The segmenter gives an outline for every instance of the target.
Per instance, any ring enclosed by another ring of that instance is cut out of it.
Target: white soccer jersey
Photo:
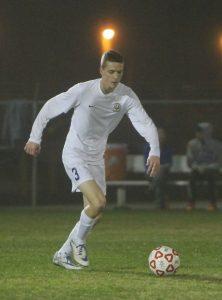
[[[56,96],[47,101],[38,114],[33,125],[29,140],[39,144],[41,143],[43,130],[47,124],[49,120],[74,108],[74,112],[72,117],[71,124],[66,140],[63,151],[63,161],[66,165],[70,165],[73,159],[80,158],[91,164],[99,164],[103,158],[108,136],[117,126],[126,113],[136,130],[149,142],[151,150],[149,155],[160,156],[158,136],[156,128],[153,122],[143,108],[138,98],[130,88],[120,82],[112,93],[104,94],[100,87],[100,79],[93,80],[81,83],[75,85],[67,91]]]

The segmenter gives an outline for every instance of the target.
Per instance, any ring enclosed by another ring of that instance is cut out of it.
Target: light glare
[[[102,37],[109,40],[112,39],[114,37],[115,33],[113,29],[105,29],[102,34],[104,36]]]

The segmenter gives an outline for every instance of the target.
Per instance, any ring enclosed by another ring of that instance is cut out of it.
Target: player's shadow
[[[96,272],[103,273],[101,272],[107,273],[114,274],[118,274],[122,275],[120,274],[136,275],[140,277],[146,277],[150,274],[147,272],[142,272],[134,271],[134,269],[127,269],[125,268],[120,270],[118,269],[111,269],[95,270],[91,269],[90,271],[92,272]]]
[[[222,284],[222,278],[220,277],[209,276],[205,275],[189,274],[180,274],[178,273],[172,276],[157,277],[155,278],[160,278],[164,280],[185,280],[189,281],[193,280],[200,281],[200,282],[203,281],[216,284]],[[113,274],[126,274],[131,275],[129,274],[136,275],[142,278],[143,277],[154,277],[156,276],[148,272],[142,272],[134,271],[132,268],[128,269],[125,268],[121,270],[117,269],[113,270],[112,269],[99,271],[101,274],[101,272]],[[93,272],[98,272],[95,270],[90,270]]]
[[[205,281],[212,283],[218,284],[222,284],[222,278],[220,277],[216,277],[207,275],[203,275],[191,274],[193,275],[187,274],[177,274],[174,276],[172,276],[176,278],[174,279],[184,280],[182,281],[187,280],[188,282],[188,280]]]

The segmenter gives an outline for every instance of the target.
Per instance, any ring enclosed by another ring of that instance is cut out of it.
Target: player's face
[[[111,62],[107,61],[105,65],[105,66],[100,68],[100,72],[102,77],[101,83],[101,87],[104,93],[109,93],[113,91],[117,86],[121,80],[123,74],[124,64],[122,63],[115,62]]]

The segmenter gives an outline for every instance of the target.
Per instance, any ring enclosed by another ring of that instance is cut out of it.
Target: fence
[[[23,150],[24,145],[28,138],[33,121],[36,114],[44,103],[41,101],[30,101],[22,99],[6,101],[0,101],[0,205],[22,205],[67,204],[73,203],[73,198],[70,192],[71,186],[63,168],[61,157],[61,153],[70,122],[72,111],[65,115],[62,115],[50,121],[47,128],[44,132],[41,155],[36,159],[26,156]],[[161,101],[143,101],[144,107],[155,122],[157,126],[161,126],[165,127],[168,133],[169,142],[172,146],[175,154],[184,154],[185,152],[187,141],[194,136],[194,130],[198,122],[208,121],[214,125],[215,136],[221,140],[222,135],[221,118],[222,104],[222,100],[206,101],[178,101]],[[125,116],[119,126],[110,136],[109,143],[124,143],[128,145],[128,154],[139,154],[143,153],[144,142],[143,138],[139,137],[127,118]],[[80,201],[79,195],[75,195],[76,201]]]

